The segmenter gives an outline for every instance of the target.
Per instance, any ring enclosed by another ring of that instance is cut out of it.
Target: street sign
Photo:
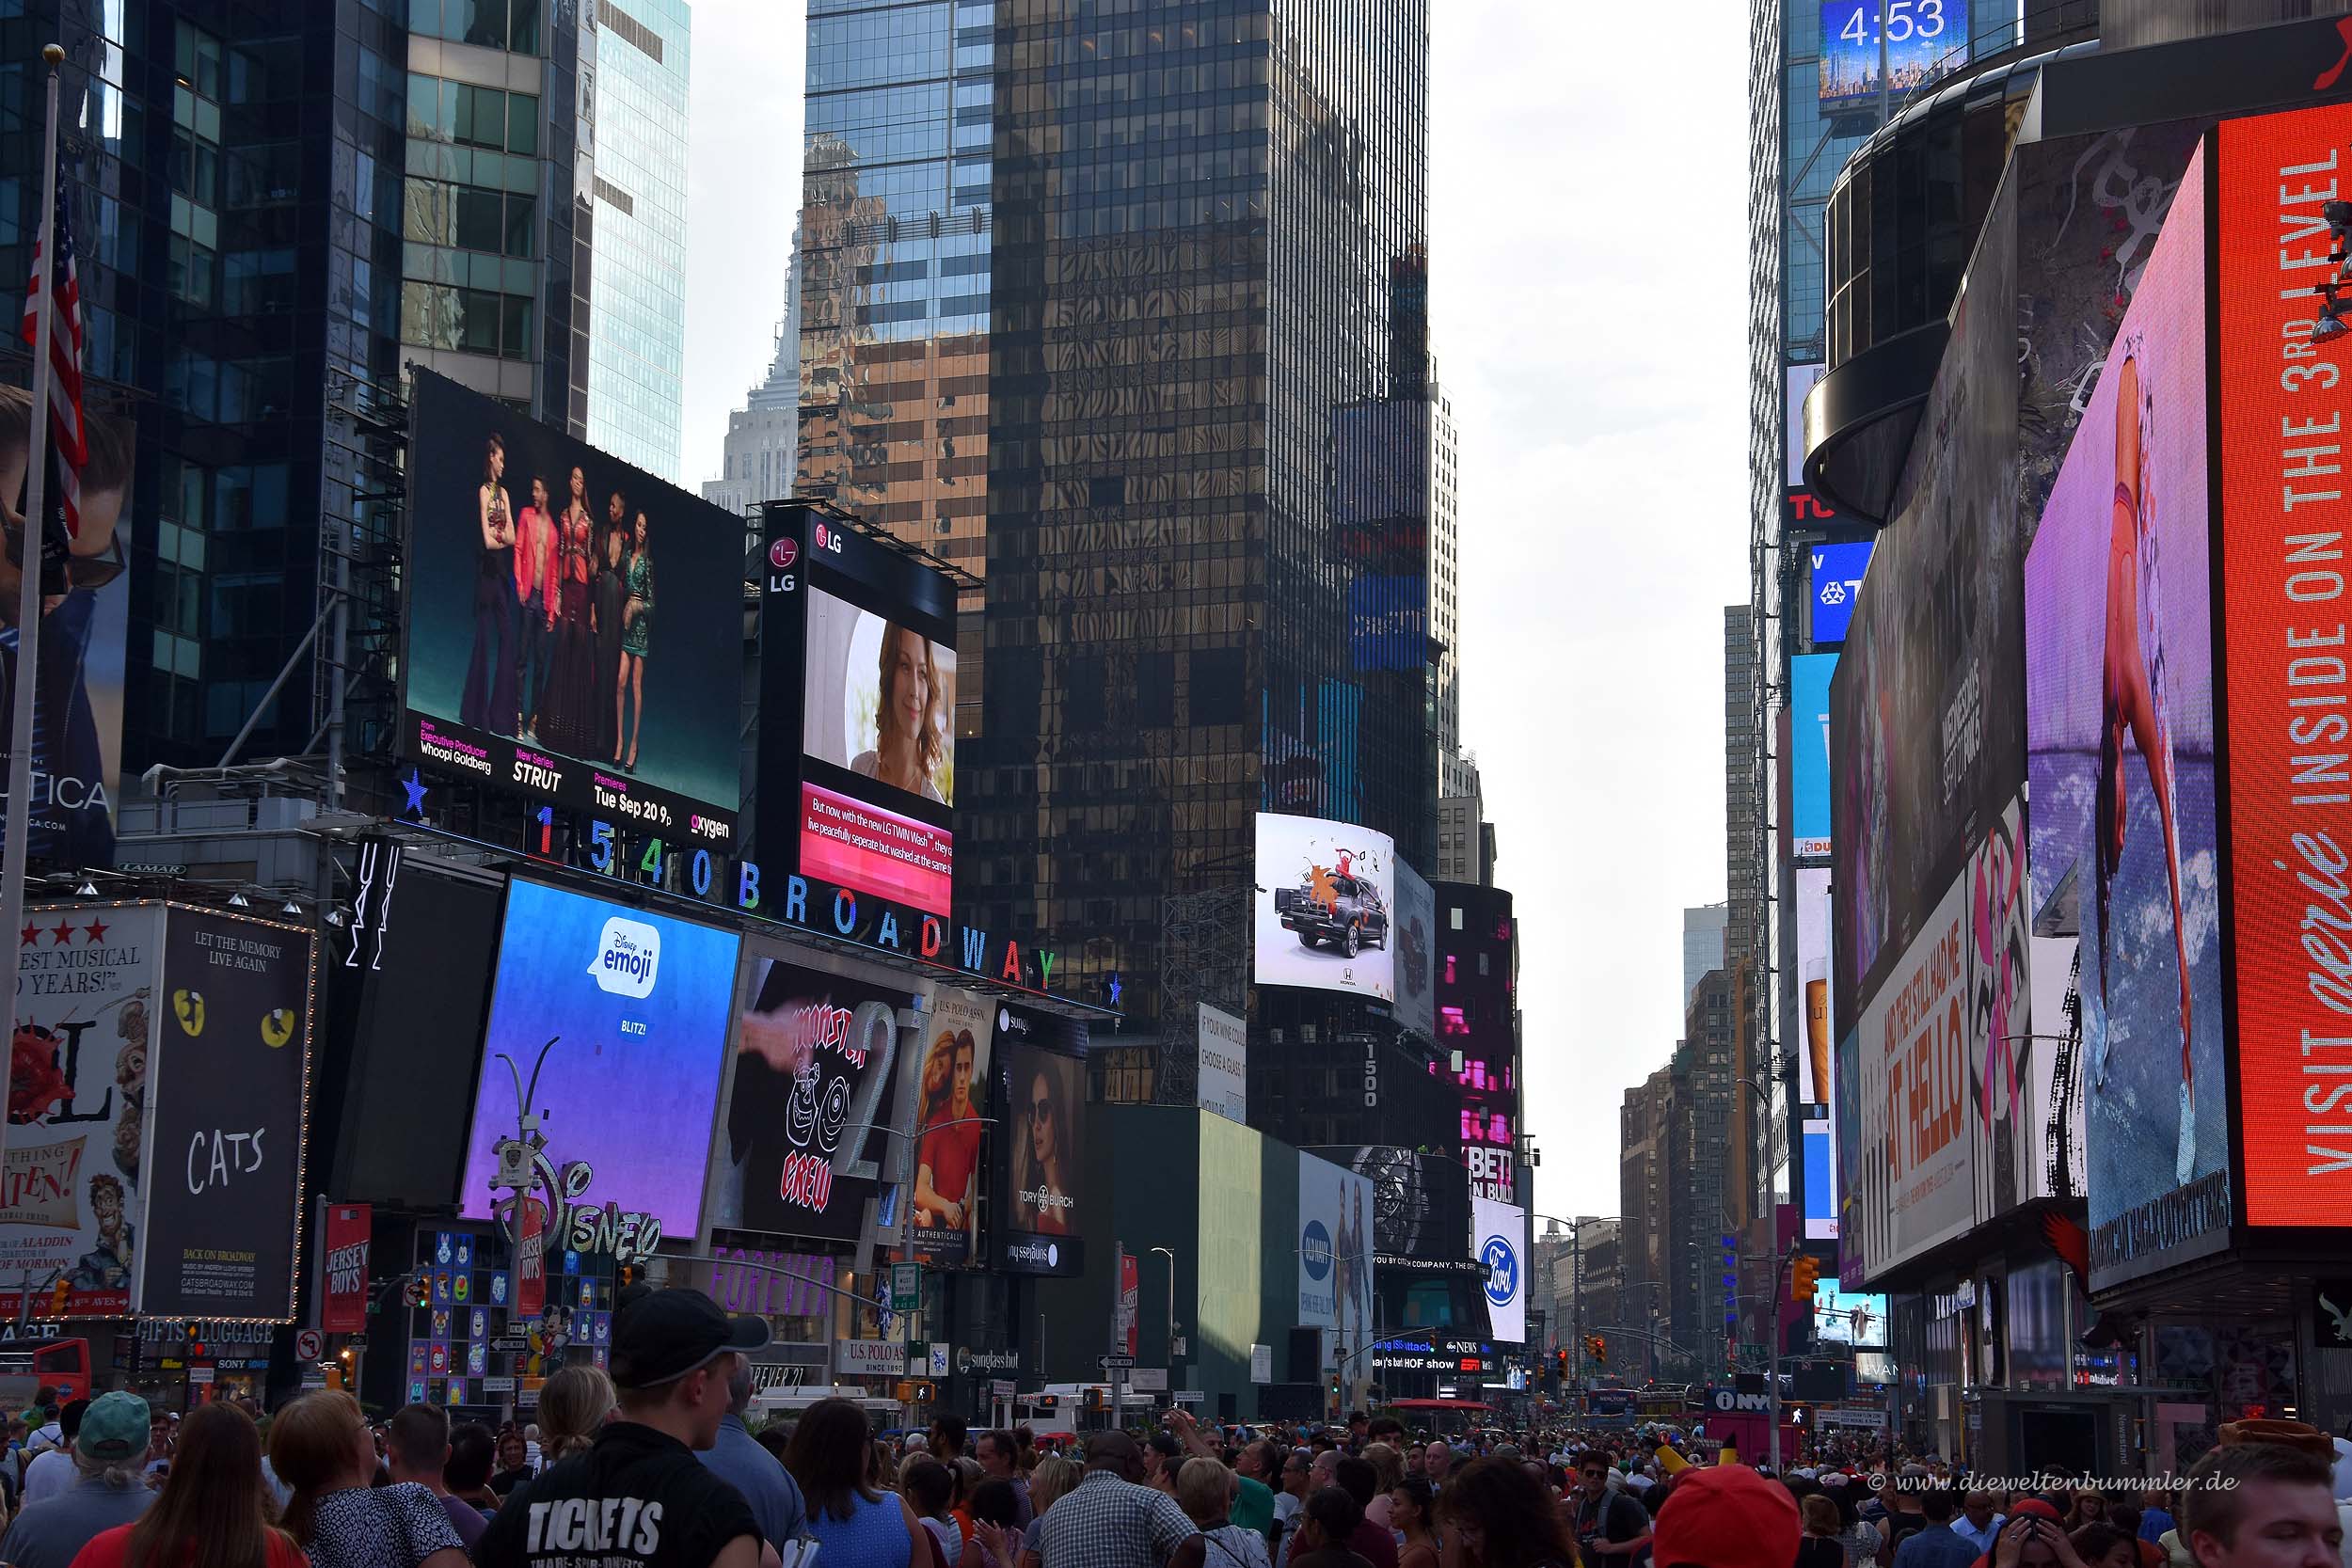
[[[1166,1368],[1136,1368],[1130,1372],[1129,1385],[1136,1392],[1156,1392],[1167,1391],[1168,1385],[1168,1375]]]
[[[1016,1384],[1011,1380],[992,1380],[991,1388],[992,1398],[997,1400],[1009,1400],[1015,1397]]]
[[[1205,1394],[1203,1390],[1196,1389],[1176,1390],[1171,1396],[1173,1402],[1179,1405],[1197,1405],[1205,1403]]]
[[[914,1262],[904,1262],[892,1265],[891,1277],[891,1305],[894,1312],[912,1313],[919,1308],[922,1280],[921,1264]]]
[[[1172,1338],[1170,1352],[1171,1359],[1182,1360],[1187,1354],[1187,1339],[1185,1336],[1179,1335]]]
[[[297,1332],[294,1343],[295,1354],[298,1360],[314,1361],[321,1358],[325,1350],[324,1337],[318,1329],[306,1328]]]
[[[509,1337],[491,1339],[489,1349],[494,1352],[503,1354],[517,1354],[527,1352],[530,1348],[528,1338],[523,1337]]]
[[[1098,1364],[1104,1370],[1133,1369],[1136,1363],[1134,1355],[1107,1354],[1099,1357]]]

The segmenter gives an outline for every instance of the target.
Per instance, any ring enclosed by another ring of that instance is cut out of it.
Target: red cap
[[[1676,1480],[1672,1494],[1656,1517],[1651,1553],[1661,1568],[1792,1568],[1801,1534],[1800,1515],[1794,1499],[1786,1486],[1741,1464],[1684,1470]]]
[[[2029,1497],[2019,1500],[2009,1511],[2009,1516],[2030,1515],[2040,1517],[2054,1523],[2063,1523],[2062,1516],[2055,1506],[2039,1497]]]

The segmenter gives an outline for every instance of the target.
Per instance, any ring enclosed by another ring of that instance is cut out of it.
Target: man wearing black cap
[[[727,1316],[707,1294],[688,1289],[651,1291],[622,1313],[613,1332],[610,1371],[619,1395],[619,1412],[588,1450],[556,1465],[515,1492],[480,1539],[473,1560],[482,1568],[744,1568],[778,1563],[740,1493],[696,1460],[695,1451],[712,1448],[729,1405],[728,1378],[740,1354],[766,1344],[770,1334],[764,1319]]]

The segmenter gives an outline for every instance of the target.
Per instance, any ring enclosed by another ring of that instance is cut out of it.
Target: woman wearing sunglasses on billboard
[[[1023,1124],[1015,1150],[1015,1204],[1020,1222],[1033,1233],[1061,1235],[1071,1234],[1070,1184],[1065,1177],[1069,1132],[1066,1101],[1058,1077],[1048,1065],[1041,1062],[1029,1075],[1023,1101]]]

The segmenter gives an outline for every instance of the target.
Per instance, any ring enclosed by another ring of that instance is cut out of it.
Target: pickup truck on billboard
[[[1281,927],[1296,933],[1302,945],[1311,949],[1328,943],[1351,958],[1365,945],[1386,948],[1391,918],[1378,892],[1370,882],[1345,873],[1323,873],[1296,887],[1275,889],[1275,906]]]

